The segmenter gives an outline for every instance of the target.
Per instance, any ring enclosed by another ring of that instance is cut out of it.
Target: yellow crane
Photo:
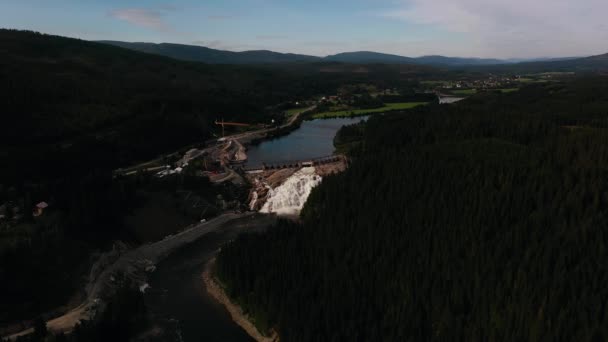
[[[225,133],[224,135],[225,126],[231,126],[246,127],[250,126],[250,124],[234,122],[225,122],[224,120],[220,121],[215,120],[215,124],[217,125],[221,125],[222,127],[222,137],[224,137]]]

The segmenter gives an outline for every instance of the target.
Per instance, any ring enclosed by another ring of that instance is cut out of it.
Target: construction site
[[[117,171],[124,175],[134,175],[142,172],[151,173],[160,178],[183,173],[196,176],[207,177],[212,183],[219,184],[228,182],[241,187],[249,187],[249,198],[247,204],[249,210],[260,210],[266,203],[271,190],[279,187],[300,170],[305,169],[313,169],[316,176],[321,177],[343,171],[347,166],[347,158],[342,155],[330,155],[290,160],[283,160],[264,155],[266,160],[262,159],[252,163],[248,160],[247,149],[251,144],[266,140],[278,131],[292,128],[302,114],[312,108],[307,108],[292,116],[285,124],[271,127],[246,123],[221,120],[214,120],[215,124],[221,137],[207,141],[203,147],[194,147],[182,152],[177,152],[168,156],[127,169]],[[294,151],[296,157],[298,152]]]

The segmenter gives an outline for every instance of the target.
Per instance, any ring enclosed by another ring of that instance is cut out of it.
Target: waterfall
[[[258,195],[257,191],[253,191],[251,195],[251,200],[249,204],[249,206],[250,210],[254,210],[258,199]]]
[[[280,215],[298,215],[310,194],[311,190],[321,182],[322,178],[315,174],[315,167],[305,167],[295,173],[291,176],[281,185],[274,189],[270,189],[267,200],[259,212],[266,213],[276,213]]]

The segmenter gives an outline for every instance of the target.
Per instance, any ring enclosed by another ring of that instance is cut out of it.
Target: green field
[[[521,78],[520,77],[519,82],[524,83],[545,83],[549,82],[549,81],[545,79],[529,78]]]
[[[306,108],[294,108],[292,109],[286,110],[286,113],[287,117],[290,117],[304,110]]]
[[[424,80],[419,83],[426,85],[441,85],[447,82],[448,81],[438,80]]]
[[[462,89],[458,90],[454,90],[450,92],[455,95],[466,96],[472,95],[477,93],[477,89]],[[489,89],[486,91],[500,91],[503,93],[509,93],[514,92],[519,90],[519,88],[502,88],[500,89]]]
[[[337,111],[331,111],[313,114],[314,119],[326,118],[345,117],[349,117],[366,115],[370,114],[409,109],[419,106],[428,104],[426,102],[407,102],[403,103],[388,103],[383,107],[371,109],[356,109]]]

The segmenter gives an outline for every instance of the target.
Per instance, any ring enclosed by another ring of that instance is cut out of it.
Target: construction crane
[[[217,125],[221,125],[222,127],[222,136],[223,138],[225,134],[224,133],[225,126],[234,126],[245,127],[250,126],[250,124],[234,122],[225,122],[222,118],[222,121],[219,121],[215,120],[215,124]]]

